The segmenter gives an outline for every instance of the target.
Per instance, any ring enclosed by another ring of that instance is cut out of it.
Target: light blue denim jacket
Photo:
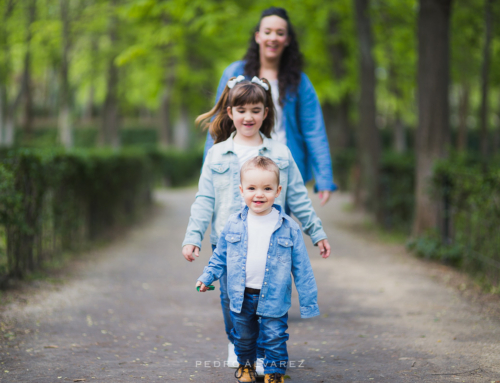
[[[301,318],[310,318],[320,314],[317,302],[317,286],[300,228],[296,222],[287,215],[283,213],[280,206],[273,205],[279,212],[279,219],[271,237],[263,282],[256,314],[261,316],[278,318],[287,313],[291,306],[292,274],[299,296]],[[207,286],[227,273],[227,283],[231,310],[237,313],[241,312],[245,289],[248,233],[247,224],[248,207],[244,207],[239,213],[232,214],[222,232],[216,248],[202,274],[198,279]]]
[[[303,179],[306,183],[314,177],[315,181],[315,190],[325,190],[334,191],[338,189],[333,180],[332,166],[327,136],[321,108],[316,92],[306,73],[301,73],[301,79],[296,92],[287,92],[284,100],[283,111],[283,124],[285,128],[288,146],[297,164]],[[228,66],[221,77],[217,91],[216,101],[218,101],[230,77],[244,75],[245,61],[237,61]],[[205,155],[212,146],[214,141],[208,133],[205,148]],[[248,81],[251,78],[247,76]]]
[[[191,213],[186,234],[182,246],[190,244],[201,248],[201,243],[210,222],[213,224],[210,238],[212,246],[217,244],[220,234],[230,215],[239,211],[242,206],[242,200],[239,188],[240,182],[240,168],[238,158],[234,152],[233,143],[233,138],[236,132],[233,132],[229,139],[213,146],[208,152],[204,162],[195,201],[191,208]],[[304,232],[310,236],[314,244],[328,237],[323,229],[321,221],[315,212],[300,173],[289,149],[284,145],[261,134],[263,145],[258,154],[271,158],[278,166],[280,170],[280,183],[282,190],[275,203],[284,208],[286,202],[292,212],[302,224]]]

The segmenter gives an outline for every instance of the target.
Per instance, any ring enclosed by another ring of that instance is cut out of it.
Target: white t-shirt
[[[233,139],[233,143],[234,153],[237,155],[240,169],[244,163],[250,159],[259,155],[259,151],[263,146],[264,145],[256,146],[251,146],[241,145],[234,142],[234,140]]]
[[[261,289],[263,282],[265,272],[265,268],[271,236],[275,228],[279,218],[279,212],[274,207],[271,212],[264,216],[253,215],[249,212],[247,217],[248,227],[248,248],[246,266],[246,281],[245,286],[250,288]]]
[[[286,145],[287,141],[285,128],[283,125],[283,111],[281,106],[279,102],[279,98],[280,96],[279,91],[278,80],[269,81],[271,85],[271,89],[273,101],[275,108],[276,112],[275,121],[275,125],[273,130],[271,134],[271,138],[277,141]]]

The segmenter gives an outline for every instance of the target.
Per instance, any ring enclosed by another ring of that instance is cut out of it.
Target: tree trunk
[[[324,110],[327,132],[332,152],[334,152],[338,149],[344,149],[348,147],[350,143],[350,132],[351,128],[349,118],[349,114],[351,106],[351,94],[345,93],[341,98],[340,102],[336,104],[330,103],[325,104]],[[338,25],[339,21],[338,16],[332,12],[329,21],[329,32],[332,42],[329,47],[330,54],[333,65],[333,74],[336,81],[340,83],[345,80],[347,75],[346,64],[348,53],[348,49],[345,43],[339,39],[340,34]]]
[[[4,145],[6,132],[6,123],[8,111],[7,112],[9,101],[8,103],[7,83],[10,76],[11,68],[8,35],[8,31],[6,26],[14,8],[14,0],[9,0],[6,4],[2,20],[3,21],[0,27],[0,48],[2,51],[3,59],[0,63],[0,146]]]
[[[441,214],[440,203],[431,198],[429,190],[433,164],[436,160],[445,156],[446,145],[449,141],[449,102],[448,98],[449,82],[449,28],[451,9],[451,0],[420,0],[420,6],[418,20],[418,38],[419,42],[418,51],[418,113],[419,121],[416,134],[416,186],[415,191],[416,207],[413,231],[415,235],[420,235],[431,229],[438,228]]]
[[[103,124],[101,142],[106,145],[109,145],[117,149],[120,145],[119,128],[118,83],[119,80],[118,69],[115,64],[116,54],[114,48],[112,53],[109,58],[107,73],[107,91],[103,111]],[[112,15],[110,19],[109,35],[112,47],[116,46],[117,38],[117,33],[118,21],[116,15]],[[111,3],[114,13],[115,11],[117,0],[113,0]]]
[[[187,150],[189,147],[190,128],[188,111],[185,105],[181,105],[179,117],[175,125],[174,134],[174,144],[176,148],[183,150]]]
[[[401,113],[397,110],[394,125],[394,130],[393,149],[398,153],[405,153],[407,149],[406,138],[406,131],[404,123],[401,117]]]
[[[466,152],[468,145],[468,120],[470,104],[470,88],[469,84],[463,84],[461,88],[459,96],[459,109],[458,114],[459,118],[457,140],[457,148],[459,151]]]
[[[23,127],[25,134],[25,139],[31,139],[33,128],[33,98],[31,74],[31,50],[32,30],[32,26],[36,17],[36,0],[30,0],[28,8],[28,19],[26,41],[26,50],[24,60],[24,68],[23,75],[25,87],[24,97],[25,101],[25,107]]]
[[[165,73],[165,86],[161,102],[159,131],[160,143],[161,147],[167,147],[173,142],[172,121],[172,95],[175,78],[175,62],[173,58],[169,58],[166,60]]]
[[[88,124],[92,123],[94,117],[95,89],[95,79],[97,76],[97,69],[94,65],[91,69],[91,74],[90,85],[88,93],[88,96],[84,110],[83,116],[83,120]],[[98,49],[98,42],[96,36],[92,36],[91,45],[91,56],[93,61],[97,61]]]
[[[354,0],[356,15],[356,19],[358,38],[360,52],[360,86],[361,90],[359,106],[359,125],[357,131],[358,159],[360,167],[361,197],[362,204],[370,211],[375,213],[378,219],[380,219],[379,198],[379,173],[380,139],[378,130],[376,124],[376,114],[375,91],[376,84],[375,75],[375,64],[372,52],[373,42],[371,27],[371,22],[369,16],[369,0]]]
[[[489,150],[488,118],[489,74],[491,52],[492,26],[492,6],[493,0],[486,0],[485,7],[485,43],[483,49],[483,61],[481,78],[482,78],[481,96],[480,119],[480,146],[481,154],[486,160]]]
[[[69,61],[68,57],[71,45],[69,11],[68,9],[69,5],[67,0],[60,0],[60,15],[63,26],[62,31],[62,50],[60,74],[61,81],[61,85],[59,109],[59,119],[58,123],[59,127],[59,140],[65,148],[70,148],[73,146],[70,103],[70,94],[68,74],[69,68]]]

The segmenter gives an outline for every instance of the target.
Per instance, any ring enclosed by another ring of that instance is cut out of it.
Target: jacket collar
[[[234,143],[233,139],[237,132],[235,131],[234,131],[227,140],[221,143],[222,149],[222,153],[225,154],[230,153],[228,152],[234,153]],[[263,144],[262,149],[269,150],[271,150],[272,144],[272,140],[264,136],[263,132],[259,132],[263,141]]]
[[[250,207],[246,206],[240,211],[241,219],[245,222],[249,213],[249,208]],[[279,213],[279,217],[278,221],[281,222],[281,221],[284,217],[281,206],[277,204],[273,204],[273,206]]]

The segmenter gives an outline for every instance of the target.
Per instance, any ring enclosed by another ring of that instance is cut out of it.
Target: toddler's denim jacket
[[[319,310],[317,302],[317,288],[314,276],[301,231],[297,223],[281,211],[281,206],[273,205],[280,213],[278,222],[271,237],[263,282],[256,314],[267,317],[282,317],[291,307],[292,274],[299,296],[301,318],[309,318],[319,315]],[[223,274],[227,273],[227,283],[231,310],[237,313],[241,312],[245,287],[248,232],[247,227],[247,217],[249,209],[245,207],[238,213],[232,215],[222,231],[217,246],[212,255],[208,265],[198,280],[208,286],[215,280],[220,279]]]
[[[182,246],[189,244],[197,246],[201,249],[201,242],[211,221],[212,227],[210,239],[212,245],[216,245],[222,230],[230,215],[238,212],[242,206],[242,200],[239,188],[240,182],[240,168],[237,156],[234,152],[233,143],[234,131],[228,140],[214,145],[207,153],[200,178],[196,199],[191,208],[191,213],[186,234]],[[282,188],[281,195],[274,201],[284,209],[285,202],[301,223],[304,232],[310,236],[314,244],[327,237],[323,229],[321,221],[316,215],[299,170],[287,146],[267,138],[262,133],[263,145],[258,154],[268,157],[275,161],[280,170],[280,184]]]

